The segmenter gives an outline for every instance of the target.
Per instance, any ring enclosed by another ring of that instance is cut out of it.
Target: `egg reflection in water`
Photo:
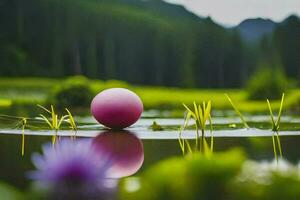
[[[110,131],[112,130],[101,133],[93,139],[92,144],[99,153],[109,158],[110,162],[109,168],[107,172],[107,178],[120,178],[132,175],[138,171],[141,167],[143,163],[144,159],[144,151],[142,142],[135,134],[128,131]]]

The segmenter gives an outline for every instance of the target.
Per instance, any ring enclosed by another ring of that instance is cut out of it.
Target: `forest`
[[[292,81],[294,85],[299,85],[300,71],[300,20],[298,16],[293,15],[276,24],[274,30],[255,41],[248,41],[242,38],[237,27],[228,28],[217,24],[212,19],[199,17],[189,12],[182,6],[170,4],[160,0],[141,1],[137,0],[5,0],[0,3],[0,18],[1,22],[0,39],[0,77],[50,77],[61,78],[74,75],[83,75],[90,78],[105,80],[116,79],[139,85],[153,85],[198,88],[239,88],[245,86],[250,78],[256,74],[260,69],[269,68],[274,72],[278,69]]]

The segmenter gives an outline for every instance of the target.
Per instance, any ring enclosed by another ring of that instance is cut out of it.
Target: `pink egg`
[[[135,123],[140,117],[143,111],[143,105],[141,99],[133,92],[127,89],[121,88],[112,88],[103,91],[96,95],[93,100],[91,104],[91,110],[92,114],[98,122],[109,128],[118,129],[125,128]]]
[[[108,131],[98,135],[98,136],[94,138],[92,144],[102,157],[108,158],[109,162],[107,178],[120,178],[132,175],[138,171],[141,167],[143,163],[144,159],[144,154],[143,145],[141,141],[138,137],[131,133],[127,131]]]

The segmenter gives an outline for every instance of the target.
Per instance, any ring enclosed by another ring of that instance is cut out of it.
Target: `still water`
[[[30,186],[29,181],[26,177],[26,172],[34,169],[31,163],[31,154],[34,152],[40,152],[42,144],[51,142],[52,131],[44,130],[26,130],[25,143],[25,156],[21,156],[21,129],[10,129],[2,124],[0,131],[0,180],[11,184],[21,189],[25,189]],[[178,143],[179,127],[183,119],[142,119],[129,130],[131,133],[136,135],[141,141],[143,145],[144,155],[144,161],[142,166],[136,174],[137,176],[151,165],[172,156],[183,156]],[[246,153],[250,159],[261,160],[272,160],[274,156],[272,146],[272,140],[270,136],[273,134],[270,130],[264,130],[255,128],[247,130],[245,129],[233,129],[227,128],[214,130],[215,142],[214,147],[216,151],[221,151],[233,148],[242,148]],[[298,162],[300,155],[299,147],[300,143],[299,130],[292,129],[280,132],[284,158],[294,163]],[[92,119],[84,118],[80,122],[80,129],[77,133],[77,137],[94,137],[104,132],[103,127],[96,125]],[[193,142],[193,138],[195,138],[195,130],[188,130],[183,132],[183,137],[189,139]],[[154,131],[150,128],[154,120],[164,128],[159,131]],[[72,131],[63,130],[59,132],[61,138],[75,135]],[[217,119],[214,124],[224,124],[225,120]],[[294,127],[299,125],[295,118],[294,121],[289,123]],[[288,123],[289,119],[283,119],[283,123]],[[210,137],[210,132],[207,130],[207,136]],[[231,123],[238,122],[231,119]]]

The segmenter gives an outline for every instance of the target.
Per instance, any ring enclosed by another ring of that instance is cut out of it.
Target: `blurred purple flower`
[[[78,184],[84,184],[88,183],[97,184],[104,180],[107,169],[109,165],[109,160],[94,150],[91,145],[91,140],[85,139],[69,140],[65,139],[58,142],[53,148],[51,144],[47,144],[43,146],[43,155],[37,153],[33,154],[32,159],[33,163],[37,169],[29,173],[30,178],[43,183],[44,185],[71,184],[71,185]]]

